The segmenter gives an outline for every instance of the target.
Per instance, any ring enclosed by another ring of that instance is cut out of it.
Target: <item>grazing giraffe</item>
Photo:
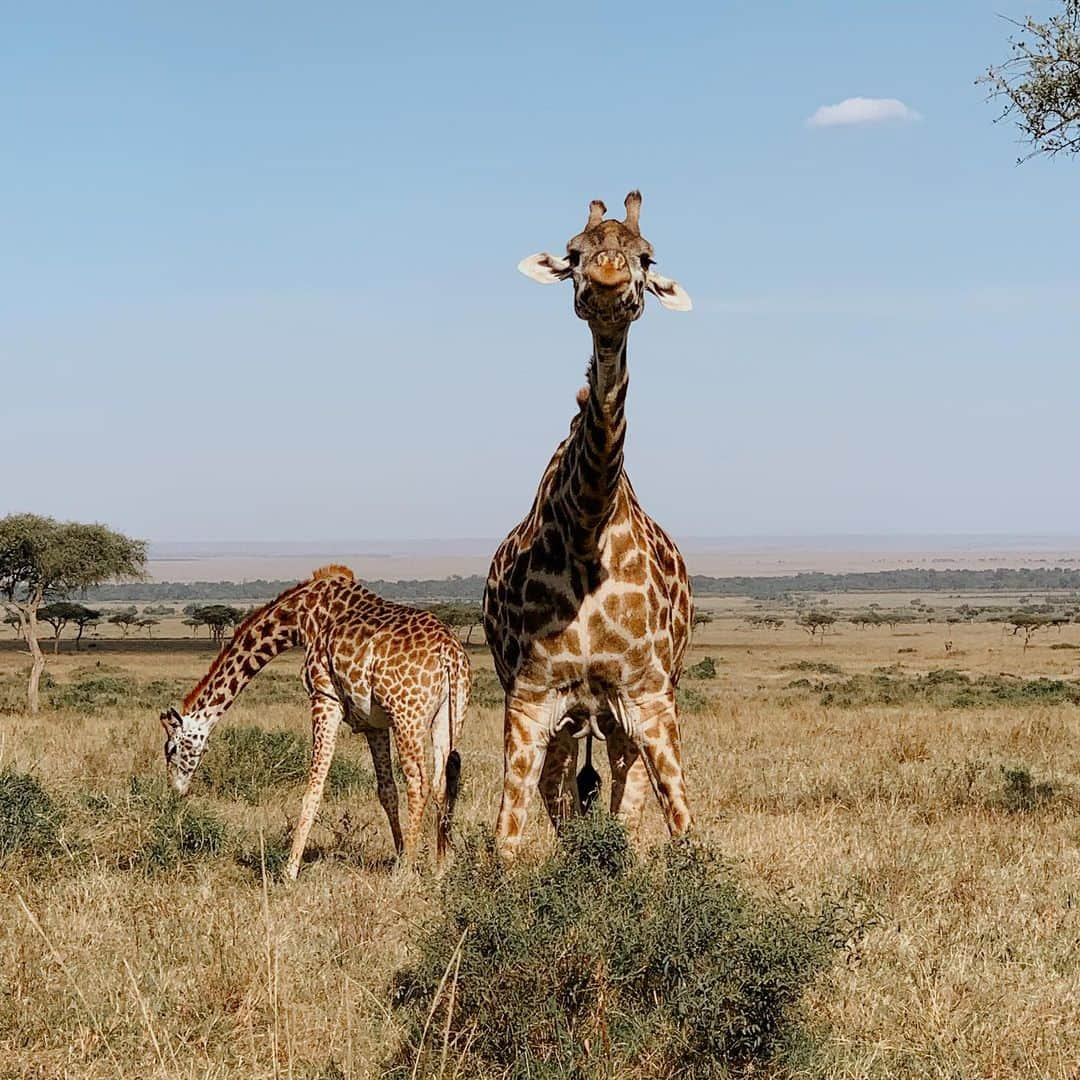
[[[605,738],[612,776],[611,809],[632,827],[638,823],[648,785],[655,789],[671,835],[681,835],[691,824],[683,780],[676,693],[692,621],[692,602],[686,566],[674,542],[641,508],[623,468],[628,330],[644,309],[646,289],[672,310],[690,310],[690,299],[678,284],[653,272],[652,246],[639,233],[640,193],[627,195],[625,221],[604,220],[604,203],[592,201],[586,229],[568,242],[566,258],[541,253],[523,260],[518,269],[541,284],[572,279],[575,314],[588,322],[594,343],[587,384],[578,394],[578,412],[544,473],[530,513],[504,541],[493,558],[484,594],[485,631],[505,693],[503,794],[496,831],[501,853],[509,860],[516,854],[533,790],[539,788],[556,829],[597,789],[590,762],[576,786],[577,738]]]
[[[447,848],[460,771],[459,739],[470,690],[470,663],[461,642],[431,613],[386,601],[356,582],[349,568],[329,565],[246,618],[213,662],[208,672],[183,700],[181,711],[170,709],[159,717],[166,731],[165,758],[170,786],[181,795],[185,794],[217,722],[244,687],[271,659],[297,643],[307,647],[303,678],[311,703],[313,734],[312,763],[287,866],[287,876],[295,880],[331,765],[339,724],[344,721],[367,738],[375,770],[379,798],[389,820],[397,854],[414,855],[427,799],[433,788],[437,812],[437,860],[441,863]],[[406,781],[408,822],[403,838],[398,811],[398,796],[391,763],[391,732]],[[425,763],[425,741],[429,730],[433,749],[433,776],[429,778]]]

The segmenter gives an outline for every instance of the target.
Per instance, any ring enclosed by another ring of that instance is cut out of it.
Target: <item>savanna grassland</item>
[[[774,1068],[779,1075],[829,1077],[1075,1077],[1080,1074],[1080,625],[1047,630],[1024,642],[994,623],[914,623],[862,629],[842,621],[818,643],[785,613],[780,629],[751,628],[751,601],[703,602],[715,619],[698,630],[683,687],[685,760],[698,837],[725,857],[751,890],[796,904],[837,896],[859,912],[858,927],[804,996],[814,1050]],[[205,670],[215,648],[165,619],[152,641],[103,637],[50,658],[39,717],[21,711],[23,655],[9,637],[0,651],[0,818],[0,1077],[375,1077],[409,1033],[394,1000],[394,975],[414,958],[416,940],[438,915],[438,886],[430,871],[395,867],[385,818],[374,794],[364,740],[342,731],[338,765],[297,884],[275,880],[283,839],[298,810],[308,727],[296,653],[281,658],[257,679],[223,720],[182,811],[163,790],[162,736],[155,716]],[[493,823],[501,782],[501,715],[487,651],[475,649],[477,683],[464,741],[460,825]],[[536,803],[525,848],[534,862],[552,851],[552,831]],[[649,804],[639,842],[641,848],[663,841],[659,812]],[[830,607],[907,604],[909,597],[840,597]],[[452,1054],[416,1075],[471,1076]],[[250,729],[281,734],[260,742]]]

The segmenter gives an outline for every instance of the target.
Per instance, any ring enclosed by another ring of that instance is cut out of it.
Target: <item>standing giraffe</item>
[[[612,776],[611,809],[632,827],[638,823],[648,785],[654,788],[672,836],[682,834],[692,823],[685,795],[675,695],[692,622],[692,601],[686,567],[674,542],[641,508],[623,468],[628,330],[644,311],[646,289],[672,310],[690,310],[690,298],[678,284],[653,272],[653,248],[639,231],[641,196],[635,191],[626,196],[624,221],[604,220],[605,204],[593,200],[585,230],[568,241],[566,258],[543,253],[524,259],[518,269],[541,284],[572,279],[575,314],[588,322],[594,340],[587,385],[578,395],[579,410],[544,473],[530,513],[498,548],[489,571],[484,598],[485,631],[505,693],[503,791],[497,826],[497,840],[505,859],[516,855],[533,790],[539,787],[555,827],[582,806],[575,780],[578,737],[605,738]]]
[[[389,821],[397,854],[414,855],[427,799],[433,787],[437,813],[437,861],[442,862],[448,842],[460,771],[459,740],[470,689],[470,665],[462,644],[432,613],[388,602],[362,586],[346,567],[327,566],[246,618],[178,709],[164,711],[159,718],[166,731],[165,758],[170,786],[181,795],[185,794],[217,722],[246,684],[275,656],[297,643],[307,647],[303,678],[311,703],[313,734],[312,763],[287,866],[287,876],[295,880],[332,761],[339,724],[344,721],[367,738],[377,779],[378,795]],[[403,839],[398,812],[398,796],[391,763],[391,732],[406,781],[408,821]],[[433,751],[433,777],[429,778],[425,763],[425,742],[429,729]]]

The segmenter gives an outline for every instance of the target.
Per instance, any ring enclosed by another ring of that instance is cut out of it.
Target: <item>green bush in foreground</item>
[[[30,854],[46,853],[56,848],[61,812],[52,798],[36,778],[30,774],[7,768],[0,772],[0,863],[15,853]]]
[[[217,814],[175,794],[161,781],[132,777],[127,806],[145,821],[142,844],[132,853],[129,864],[150,873],[175,870],[202,860],[216,858],[224,852],[229,839],[225,823]]]
[[[848,931],[835,913],[817,915],[753,896],[722,862],[696,843],[680,842],[636,858],[620,823],[598,812],[568,824],[558,852],[539,865],[504,871],[489,839],[474,833],[463,843],[441,890],[441,910],[418,943],[419,960],[399,975],[396,996],[408,1033],[387,1074],[401,1076],[439,1074],[444,1052],[452,1075],[517,1078],[722,1077],[765,1063],[801,1039],[797,1002]]]
[[[196,775],[200,784],[215,795],[256,804],[265,792],[278,785],[304,782],[308,774],[311,755],[310,743],[292,731],[269,731],[253,726],[221,727],[216,733]],[[332,794],[371,789],[374,783],[373,773],[339,752],[333,760],[327,782],[327,791]]]

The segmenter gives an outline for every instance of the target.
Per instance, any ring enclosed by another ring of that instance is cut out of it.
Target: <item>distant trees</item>
[[[1009,39],[1012,55],[1000,65],[991,67],[979,81],[990,86],[990,97],[1004,102],[1004,109],[999,119],[1012,118],[1033,148],[1025,158],[1041,155],[1054,156],[1062,152],[1071,155],[1080,154],[1080,0],[1063,0],[1060,12],[1043,22],[1029,15],[1020,23],[1013,23],[1021,33]]]
[[[448,602],[429,605],[425,608],[449,627],[456,629],[466,627],[465,644],[470,644],[472,634],[477,626],[482,622],[483,612],[480,604],[460,602]]]
[[[211,639],[217,643],[221,643],[228,628],[238,625],[247,615],[247,611],[228,605],[215,604],[203,606],[190,606],[184,610],[189,616],[185,623],[196,627],[204,625],[209,628]]]
[[[101,617],[101,612],[86,607],[81,604],[64,601],[58,601],[39,608],[38,615],[40,620],[52,626],[54,631],[54,654],[58,654],[61,634],[70,622],[78,627],[76,639],[76,651],[78,651],[83,633],[86,627],[97,623]]]
[[[40,710],[39,683],[46,661],[38,643],[38,613],[46,602],[65,599],[72,593],[101,583],[112,578],[136,578],[143,575],[146,557],[146,542],[133,540],[102,525],[65,522],[33,514],[14,514],[0,519],[0,599],[8,613],[18,617],[20,631],[31,653],[32,661],[27,691],[28,708],[32,714]]]
[[[749,626],[755,629],[761,629],[778,630],[784,625],[785,621],[783,618],[772,614],[755,614],[744,617]]]

